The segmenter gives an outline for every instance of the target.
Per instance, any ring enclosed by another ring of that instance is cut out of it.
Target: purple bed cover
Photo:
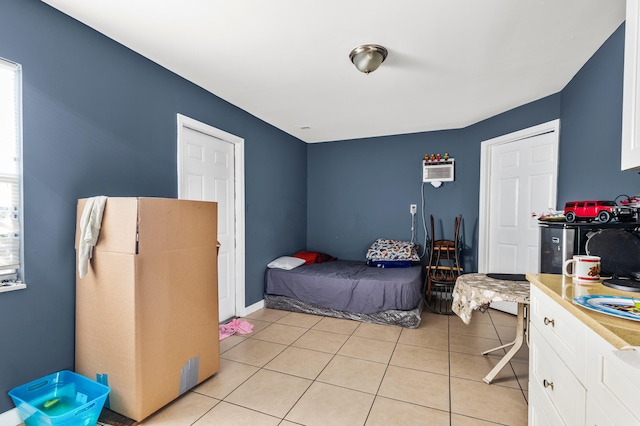
[[[266,273],[266,294],[285,296],[320,306],[343,311],[367,314],[390,310],[412,310],[421,302],[421,265],[405,268],[385,268],[369,267],[363,261],[337,260],[335,261],[301,266],[292,270],[268,269]]]

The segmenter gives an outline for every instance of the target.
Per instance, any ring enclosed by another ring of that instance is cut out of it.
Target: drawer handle
[[[544,319],[544,324],[547,325],[551,324],[552,328],[553,326],[554,328],[555,322],[552,318],[551,320],[546,317]]]
[[[543,386],[546,388],[551,388],[552,392],[554,388],[554,386],[553,382],[550,382],[545,379],[543,379]]]

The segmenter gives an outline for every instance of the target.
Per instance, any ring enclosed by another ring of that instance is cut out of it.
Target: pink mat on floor
[[[228,323],[219,325],[219,340],[222,340],[234,334],[247,334],[252,333],[253,325],[247,322],[238,319],[234,319]]]

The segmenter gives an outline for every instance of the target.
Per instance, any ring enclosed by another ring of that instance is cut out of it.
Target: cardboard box
[[[106,375],[111,392],[109,397],[110,409],[139,422],[219,370],[217,254],[217,203],[209,202],[153,198],[107,198],[100,233],[86,276],[80,280],[76,267],[76,339],[75,368],[78,373],[90,378]],[[82,214],[86,199],[78,201],[77,224]],[[76,225],[76,252],[79,244],[80,230]]]

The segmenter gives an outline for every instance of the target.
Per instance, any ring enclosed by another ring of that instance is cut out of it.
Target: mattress
[[[364,314],[370,314],[384,311],[395,310],[407,311],[416,308],[421,302],[422,270],[420,266],[405,268],[379,268],[367,266],[365,262],[345,260],[300,266],[292,270],[268,269],[266,273],[266,294],[284,296],[318,306],[341,311]]]
[[[423,304],[419,303],[414,309],[408,310],[390,310],[367,314],[350,312],[323,307],[313,304],[303,302],[297,299],[284,296],[265,294],[264,300],[266,308],[290,311],[331,317],[336,318],[360,321],[378,324],[391,325],[409,328],[417,328],[420,324]]]

